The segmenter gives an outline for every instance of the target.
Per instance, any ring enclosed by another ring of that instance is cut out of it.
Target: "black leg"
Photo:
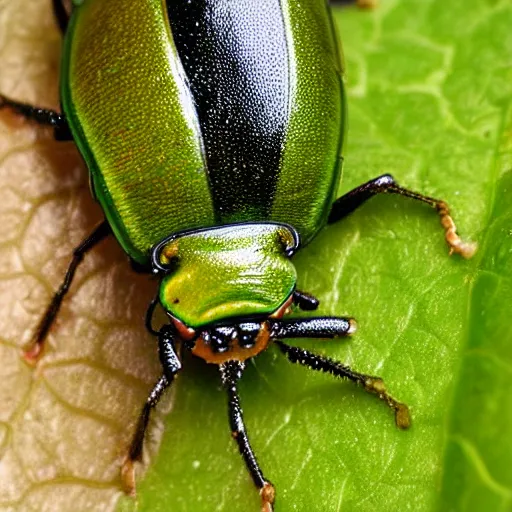
[[[336,5],[347,5],[356,4],[360,8],[367,9],[371,9],[377,7],[379,0],[330,0],[329,4]]]
[[[245,365],[243,362],[235,361],[228,361],[220,366],[221,377],[222,383],[228,394],[229,419],[233,437],[237,443],[241,455],[252,478],[254,483],[259,490],[262,501],[262,512],[272,512],[275,498],[275,490],[273,486],[264,476],[259,466],[248,439],[243,418],[243,412],[240,403],[237,386],[237,382],[241,378]]]
[[[66,8],[62,0],[53,0],[52,4],[53,4],[54,15],[62,34],[66,32],[69,20],[69,16]]]
[[[300,290],[295,290],[293,294],[293,303],[299,306],[299,308],[305,311],[312,311],[317,309],[320,303],[318,299],[312,295],[306,292],[298,291]]]
[[[166,327],[161,330],[158,337],[159,345],[159,355],[163,370],[163,375],[157,382],[149,395],[138,419],[134,435],[131,442],[126,459],[123,464],[121,473],[124,487],[126,492],[130,495],[135,496],[135,486],[134,463],[142,460],[143,446],[151,411],[158,403],[163,395],[164,391],[171,385],[176,375],[182,367],[181,363],[176,352],[174,334],[172,330]]]
[[[22,117],[35,122],[41,125],[53,127],[55,134],[55,138],[60,141],[64,141],[73,140],[72,135],[64,115],[52,110],[45,109],[12,100],[0,94],[0,110],[3,108],[9,108]]]
[[[346,216],[363,204],[369,199],[374,196],[381,193],[396,194],[420,201],[427,204],[436,210],[440,217],[442,225],[445,231],[445,238],[450,248],[450,254],[457,253],[466,258],[472,257],[476,249],[476,244],[462,241],[456,232],[456,226],[451,216],[448,205],[443,201],[408,190],[397,185],[392,176],[388,174],[376,178],[360,186],[344,195],[336,200],[333,205],[328,220],[329,223],[334,223]]]
[[[31,363],[35,363],[42,352],[46,336],[58,313],[63,300],[71,285],[77,268],[82,261],[85,254],[111,233],[110,227],[106,221],[102,221],[95,229],[73,252],[73,257],[69,265],[63,281],[59,288],[53,297],[36,329],[35,333],[29,347],[24,352],[24,356],[27,361]]]
[[[409,428],[411,421],[408,406],[396,400],[388,394],[383,381],[380,377],[371,376],[355,372],[348,367],[334,360],[318,355],[297,347],[290,346],[280,341],[275,342],[291,362],[300,364],[308,367],[311,369],[328,373],[337,377],[348,379],[363,386],[366,391],[376,395],[395,411],[395,417],[396,425],[403,430]]]
[[[143,274],[150,274],[152,273],[152,269],[151,265],[145,265],[138,262],[132,259],[129,259],[132,270],[136,273]]]
[[[134,434],[126,457],[122,464],[121,475],[124,490],[129,495],[135,497],[135,480],[134,463],[142,460],[142,453],[145,435],[149,421],[150,414],[151,410],[157,405],[163,395],[164,391],[169,387],[170,383],[164,375],[157,382],[150,393],[142,410],[139,416]]]
[[[342,336],[350,335],[356,330],[357,325],[354,319],[350,318],[328,317],[318,317],[316,318],[276,320],[271,320],[271,332],[270,336],[272,339],[295,338],[311,338],[330,339]]]
[[[153,327],[153,323],[152,323],[154,312],[159,303],[159,298],[157,295],[151,302],[146,312],[145,319],[145,326],[149,333],[155,336],[158,336],[162,330],[157,330]]]

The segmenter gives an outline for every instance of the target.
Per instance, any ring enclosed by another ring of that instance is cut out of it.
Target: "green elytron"
[[[345,108],[341,62],[330,13],[323,0],[108,0],[75,0],[70,19],[61,0],[54,0],[54,9],[65,36],[61,75],[61,100],[63,115],[0,97],[0,107],[8,107],[26,117],[54,127],[58,138],[75,141],[90,171],[92,189],[105,214],[105,221],[77,248],[63,284],[49,306],[26,353],[27,359],[36,359],[84,253],[112,232],[136,267],[160,276],[158,295],[147,311],[146,327],[157,337],[163,373],[145,404],[122,470],[127,488],[134,492],[133,463],[140,459],[150,412],[182,366],[175,347],[180,344],[207,362],[219,365],[223,385],[227,389],[231,430],[261,498],[263,511],[272,511],[275,490],[258,465],[246,434],[237,388],[246,360],[257,355],[274,341],[289,360],[362,384],[394,408],[398,427],[408,428],[410,420],[407,407],[388,395],[380,378],[356,373],[344,365],[284,343],[281,339],[296,337],[335,338],[353,333],[356,324],[349,318],[324,317],[282,319],[295,306],[308,311],[318,308],[317,299],[296,289],[296,272],[290,257],[310,241],[325,224],[338,221],[378,192],[394,193],[421,200],[438,210],[451,251],[469,258],[475,248],[459,239],[445,203],[399,187],[390,175],[381,176],[334,200],[340,177]],[[151,316],[159,304],[167,314],[168,324],[155,330]]]

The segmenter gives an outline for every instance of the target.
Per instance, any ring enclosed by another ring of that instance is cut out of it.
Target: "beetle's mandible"
[[[144,438],[151,411],[182,367],[178,346],[219,368],[220,378],[228,396],[229,419],[233,436],[260,496],[263,512],[273,511],[275,489],[261,469],[247,436],[237,386],[247,362],[274,342],[289,361],[353,381],[392,407],[398,428],[410,426],[409,408],[389,395],[381,378],[358,373],[338,362],[284,343],[286,338],[335,338],[352,334],[356,327],[352,318],[328,317],[284,318],[292,309],[317,310],[320,301],[296,287],[297,276],[291,257],[314,238],[325,225],[340,220],[378,193],[398,194],[424,203],[438,211],[450,252],[471,258],[476,246],[459,239],[446,202],[402,188],[386,173],[335,199],[341,175],[341,157],[346,110],[340,53],[329,9],[323,0],[166,0],[75,0],[69,17],[62,0],[53,0],[56,18],[64,34],[60,87],[61,113],[28,105],[0,95],[0,106],[31,120],[54,128],[56,139],[75,141],[89,170],[92,190],[106,218],[75,250],[63,283],[42,318],[24,358],[35,363],[41,355],[45,339],[84,255],[104,238],[113,234],[134,264],[159,278],[158,294],[147,310],[146,327],[158,342],[162,374],[144,405],[122,468],[123,480],[129,493],[135,492],[134,463],[142,458]],[[152,316],[157,306],[166,312],[167,324],[156,327]]]

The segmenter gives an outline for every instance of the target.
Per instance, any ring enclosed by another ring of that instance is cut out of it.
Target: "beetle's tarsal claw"
[[[128,456],[127,456],[122,463],[121,472],[122,487],[125,494],[135,499],[136,495],[135,472],[135,465],[133,460]]]
[[[411,425],[411,418],[408,406],[405,404],[398,402],[397,401],[395,411],[395,420],[397,427],[404,430],[408,429]]]
[[[267,502],[264,502],[262,505],[262,512],[273,512],[274,510],[273,505]]]
[[[398,401],[388,394],[383,379],[376,377],[367,377],[364,382],[364,386],[367,391],[371,393],[376,394],[379,398],[387,403],[389,407],[395,411],[395,421],[398,428],[403,429],[408,429],[411,425],[411,418],[408,406]]]
[[[25,362],[31,366],[35,366],[38,362],[41,357],[43,352],[41,343],[33,342],[23,349],[22,356]]]
[[[261,512],[273,512],[274,508],[273,507],[275,499],[275,488],[268,480],[260,490],[260,495],[262,499],[262,507]]]
[[[437,210],[440,216],[442,226],[445,230],[445,238],[450,248],[449,254],[457,253],[466,259],[472,258],[477,249],[477,244],[474,242],[464,242],[459,236],[456,231],[456,226],[451,216],[447,204],[442,201],[437,205]]]

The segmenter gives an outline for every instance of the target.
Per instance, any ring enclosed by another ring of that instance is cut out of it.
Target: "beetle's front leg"
[[[222,383],[228,394],[229,419],[233,438],[237,442],[240,453],[252,478],[254,483],[259,490],[262,501],[262,512],[272,512],[275,499],[275,491],[274,487],[264,476],[249,442],[243,418],[243,414],[238,393],[237,382],[241,378],[245,365],[242,361],[228,361],[220,366],[221,377]]]
[[[172,329],[166,326],[159,332],[159,355],[164,373],[157,382],[150,393],[142,410],[139,416],[134,434],[125,460],[122,467],[121,474],[124,487],[127,494],[135,496],[135,482],[134,463],[141,461],[142,457],[144,440],[148,424],[151,411],[158,403],[162,397],[165,391],[172,383],[176,375],[182,367],[175,348],[175,335]]]
[[[444,201],[427,196],[418,193],[402,187],[397,184],[391,175],[385,174],[367,182],[337,199],[333,204],[329,215],[328,222],[333,223],[346,216],[359,207],[372,197],[378,194],[384,193],[401,195],[425,203],[435,209],[438,213],[440,217],[442,225],[445,231],[445,239],[450,248],[450,254],[457,253],[466,258],[471,258],[476,250],[476,243],[464,242],[457,233],[455,224],[451,216],[448,205]]]
[[[274,339],[299,338],[309,338],[330,339],[353,334],[357,328],[356,322],[353,318],[337,317],[314,317],[312,318],[271,320],[271,332],[270,337]]]
[[[310,352],[301,348],[288,345],[276,339],[276,344],[291,362],[300,364],[308,367],[313,370],[325,372],[337,377],[347,379],[362,386],[368,392],[376,395],[382,400],[386,402],[395,412],[395,418],[396,424],[399,428],[404,429],[410,428],[411,420],[408,407],[391,396],[387,391],[382,378],[356,372],[349,367],[339,362]],[[308,336],[307,333],[303,333],[302,337],[319,337],[317,336]]]

